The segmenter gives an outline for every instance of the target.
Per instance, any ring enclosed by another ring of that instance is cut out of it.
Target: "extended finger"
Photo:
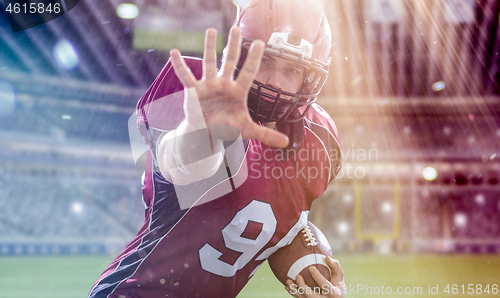
[[[222,72],[221,76],[229,79],[233,77],[235,66],[237,65],[240,55],[242,35],[241,29],[238,27],[233,27],[230,32],[230,34],[226,52],[222,64]]]
[[[242,135],[244,139],[256,139],[267,145],[277,148],[284,148],[288,146],[289,139],[286,135],[277,131],[264,127],[260,126],[257,124],[253,123],[250,128],[245,129],[247,130],[242,131]]]
[[[206,31],[205,40],[204,54],[203,59],[203,78],[208,79],[216,76],[217,71],[216,67],[217,61],[216,45],[217,35],[217,30],[211,28]]]
[[[265,45],[262,41],[258,40],[252,42],[250,47],[245,61],[237,77],[236,82],[242,86],[245,90],[249,89],[260,67],[261,60]]]
[[[173,65],[175,73],[183,85],[184,87],[189,88],[194,87],[196,83],[196,79],[182,57],[181,56],[179,51],[175,49],[170,52],[172,65]]]

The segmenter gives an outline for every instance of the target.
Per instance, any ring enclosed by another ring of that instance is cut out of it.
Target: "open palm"
[[[216,41],[217,33],[215,29],[208,29],[206,33],[203,63],[203,75],[200,81],[196,79],[184,61],[178,50],[171,50],[172,63],[177,76],[186,89],[186,95],[184,105],[184,110],[187,122],[194,127],[202,125],[209,128],[217,126],[227,126],[237,128],[244,139],[256,139],[268,145],[279,148],[287,147],[288,141],[287,136],[272,129],[261,126],[252,121],[248,111],[247,102],[248,93],[254,79],[260,67],[260,63],[265,46],[262,41],[254,41],[250,48],[246,59],[236,79],[234,79],[234,71],[240,55],[242,33],[240,27],[233,27],[230,33],[226,54],[222,62],[221,72],[217,72],[216,64],[217,60],[216,47]],[[224,136],[224,130],[212,129],[212,137],[223,140],[228,136]]]

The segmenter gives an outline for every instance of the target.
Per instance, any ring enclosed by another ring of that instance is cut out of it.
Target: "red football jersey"
[[[181,188],[175,187],[154,170],[152,154],[148,154],[147,169],[143,177],[143,199],[146,206],[146,220],[138,235],[108,267],[91,290],[89,297],[95,298],[100,297],[235,297],[253,275],[257,269],[273,252],[291,242],[298,232],[306,226],[308,213],[314,199],[320,196],[340,169],[340,145],[334,122],[320,106],[314,105],[306,115],[302,147],[292,156],[284,157],[282,152],[255,140],[244,141],[244,157],[238,161],[237,171],[226,171],[226,177],[217,183],[208,180],[196,182]],[[172,64],[168,63],[138,104],[139,129],[149,144],[154,147],[153,129],[163,131],[173,129],[183,119],[182,96],[168,97],[184,89],[173,72]],[[197,78],[201,76],[201,61],[197,59],[185,59]],[[197,195],[187,207],[179,202],[180,197],[187,198]],[[163,98],[163,103],[151,104]],[[227,166],[223,162],[222,171]]]

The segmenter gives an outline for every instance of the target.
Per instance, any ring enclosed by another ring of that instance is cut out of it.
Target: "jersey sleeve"
[[[176,128],[184,118],[183,106],[184,96],[184,87],[176,75],[170,58],[152,84],[138,102],[136,109],[137,117],[137,126],[147,145],[152,141],[151,136],[155,134],[147,132],[153,130],[160,131],[168,131]],[[183,57],[186,63],[196,78],[200,79],[202,75],[202,59],[191,57]]]
[[[342,161],[341,145],[338,131],[334,122],[330,116],[323,108],[316,104],[313,104],[311,109],[306,115],[306,120],[308,125],[321,141],[326,149],[330,160],[331,170],[330,182],[337,176],[341,169],[341,159]]]

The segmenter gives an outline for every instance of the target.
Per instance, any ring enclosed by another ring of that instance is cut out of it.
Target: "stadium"
[[[498,297],[500,265],[500,0],[317,0],[330,21],[333,34],[330,74],[318,102],[331,116],[337,125],[342,145],[342,170],[323,195],[315,201],[308,218],[323,231],[344,271],[348,297],[400,296],[417,297]],[[135,105],[168,60],[170,48],[179,48],[185,55],[202,56],[204,31],[210,26],[225,34],[231,26],[237,10],[232,1],[170,0],[101,0],[62,1],[64,14],[55,19],[33,27],[20,18],[12,18],[7,11],[8,0],[0,5],[0,249],[0,297],[86,297],[92,285],[109,263],[137,233],[145,220],[141,190],[141,141],[135,130]],[[238,297],[290,297],[268,267],[263,265]],[[220,53],[228,38],[220,33],[218,42]]]

